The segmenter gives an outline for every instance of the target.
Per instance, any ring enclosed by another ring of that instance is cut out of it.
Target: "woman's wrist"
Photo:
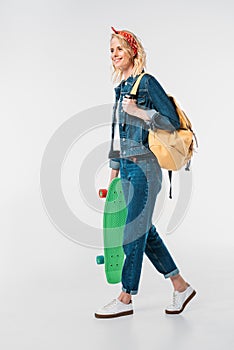
[[[119,173],[119,169],[111,169],[110,179],[110,183],[114,178],[118,177]]]
[[[135,116],[145,121],[149,121],[151,120],[148,115],[146,110],[142,109],[137,107],[136,109]]]

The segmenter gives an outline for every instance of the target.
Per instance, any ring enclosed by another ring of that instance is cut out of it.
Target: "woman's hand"
[[[136,100],[134,99],[129,98],[127,94],[126,97],[123,98],[122,106],[125,113],[126,112],[128,114],[135,116],[137,116],[137,112],[139,108],[138,108],[136,104]]]
[[[118,177],[119,173],[119,169],[111,169],[110,179],[109,182],[109,186],[110,184],[114,178]]]
[[[122,106],[125,113],[126,111],[126,113],[139,118],[145,121],[151,120],[150,119],[147,114],[145,110],[142,109],[137,106],[136,101],[135,99],[130,99],[132,98],[126,97],[129,95],[125,95],[127,96],[123,98]]]

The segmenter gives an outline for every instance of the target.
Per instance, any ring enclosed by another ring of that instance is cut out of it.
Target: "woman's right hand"
[[[118,177],[119,173],[119,169],[111,169],[110,179],[109,184],[110,186],[110,184],[114,178]]]

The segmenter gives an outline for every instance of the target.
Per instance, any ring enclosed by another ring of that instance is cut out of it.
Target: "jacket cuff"
[[[151,110],[146,110],[146,112],[147,116],[151,119],[150,120],[146,120],[145,123],[148,128],[152,130],[154,130],[156,127],[155,122],[156,118],[160,115],[160,113],[153,109],[149,109]]]
[[[115,159],[110,159],[109,165],[110,167],[111,168],[115,170],[118,170],[120,167],[120,161]]]
[[[149,110],[149,115],[147,112],[148,116],[152,119],[150,121],[146,121],[146,123],[147,127],[153,131],[156,129],[160,129],[172,132],[176,130],[175,126],[172,124],[169,118],[165,116],[154,110]]]
[[[146,113],[148,117],[152,120],[153,116],[158,113],[155,109],[150,109],[145,111],[147,112]]]

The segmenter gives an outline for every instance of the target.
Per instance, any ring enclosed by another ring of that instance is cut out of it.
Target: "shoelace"
[[[177,307],[178,305],[178,300],[177,299],[178,293],[174,292],[173,291],[173,296],[172,305],[173,307]]]
[[[172,305],[175,306],[176,306],[176,295],[174,291],[173,294],[173,300]]]
[[[104,306],[105,309],[109,309],[116,305],[117,304],[117,300],[115,299],[114,298],[111,302]]]

